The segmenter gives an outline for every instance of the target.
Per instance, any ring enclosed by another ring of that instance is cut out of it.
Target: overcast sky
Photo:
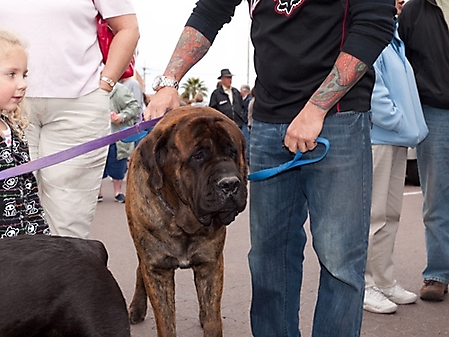
[[[157,1],[139,0],[133,0],[139,21],[141,37],[139,43],[139,56],[137,60],[137,66],[140,72],[145,68],[146,92],[152,93],[151,85],[155,76],[163,73],[184,26],[197,0],[161,0]],[[190,70],[181,82],[181,84],[190,77],[196,77],[203,81],[208,89],[209,95],[215,88],[221,68],[229,68],[234,75],[232,85],[238,89],[243,84],[249,84],[252,88],[255,78],[253,67],[252,46],[248,40],[250,23],[247,1],[243,1],[237,8],[231,23],[225,25],[219,33],[208,53],[199,63]]]

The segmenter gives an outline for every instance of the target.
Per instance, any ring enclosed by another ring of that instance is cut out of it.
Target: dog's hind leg
[[[194,271],[194,276],[200,310],[199,315],[200,323],[203,328],[203,333],[204,337],[222,337],[221,301],[223,289],[223,282],[224,264],[223,253],[221,252],[218,258],[218,260],[211,263],[207,263],[192,267]]]
[[[136,280],[135,289],[132,301],[129,307],[129,319],[131,324],[135,324],[140,323],[144,320],[147,312],[147,308],[148,298],[143,279],[142,274],[142,270],[140,258],[139,259],[139,263],[136,272]]]

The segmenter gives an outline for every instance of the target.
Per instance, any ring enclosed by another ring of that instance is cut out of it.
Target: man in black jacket
[[[424,198],[423,217],[425,226],[427,258],[427,264],[422,274],[424,283],[420,291],[421,299],[429,301],[443,301],[448,290],[449,276],[449,150],[449,91],[447,85],[449,81],[449,0],[411,0],[405,4],[399,19],[399,34],[406,47],[406,55],[414,70],[421,102],[429,133],[426,139],[417,146],[417,157],[420,179]]]
[[[243,102],[242,97],[238,89],[232,87],[232,78],[233,74],[227,69],[222,69],[221,74],[218,78],[221,82],[217,89],[212,92],[209,103],[209,106],[221,112],[234,121],[238,126],[241,130],[243,125],[247,123],[244,117],[243,106]]]
[[[319,156],[324,149],[315,142],[318,136],[327,138],[331,143],[329,153],[321,161],[283,172],[265,180],[250,182],[250,223],[251,247],[249,262],[252,280],[251,326],[254,337],[299,337],[299,314],[304,252],[307,239],[304,225],[309,218],[314,248],[321,266],[312,333],[312,337],[359,336],[362,322],[364,283],[371,201],[372,167],[369,112],[374,76],[371,66],[393,37],[393,18],[396,12],[393,0],[275,0],[268,1],[248,0],[251,23],[251,39],[255,48],[254,60],[257,77],[254,90],[255,96],[251,134],[251,172],[278,166],[293,159],[297,151],[304,152],[303,159]],[[192,66],[205,55],[222,26],[230,21],[240,0],[199,0],[188,21],[164,73],[165,83],[158,91],[145,113],[145,118],[154,118],[179,105],[177,84]]]

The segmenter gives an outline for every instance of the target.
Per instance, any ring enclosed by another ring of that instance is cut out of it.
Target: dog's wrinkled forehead
[[[241,139],[239,138],[238,129],[228,121],[223,118],[218,118],[210,116],[205,117],[195,117],[188,119],[183,123],[176,124],[172,131],[172,140],[175,144],[177,149],[187,156],[189,155],[192,150],[204,147],[223,149],[232,146],[237,146],[241,143]]]

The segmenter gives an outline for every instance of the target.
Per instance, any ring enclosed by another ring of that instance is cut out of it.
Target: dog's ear
[[[149,136],[145,138],[145,143],[140,146],[140,153],[143,165],[149,173],[149,182],[150,188],[157,190],[161,189],[163,185],[163,179],[162,168],[164,164],[165,159],[167,155],[167,145],[169,131],[163,130],[155,129],[150,132]]]

